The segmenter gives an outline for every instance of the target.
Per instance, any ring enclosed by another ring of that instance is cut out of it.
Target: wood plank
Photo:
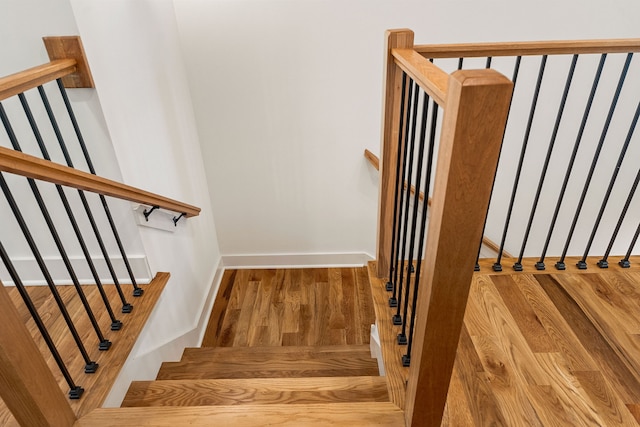
[[[8,76],[0,78],[0,102],[8,98],[56,79],[70,74],[76,72],[77,68],[77,62],[73,59],[61,59],[25,70]]]
[[[56,36],[52,37],[43,37],[43,41],[45,45],[48,55],[51,61],[62,59],[74,59],[77,64],[77,71],[72,74],[63,77],[62,81],[65,88],[94,88],[95,86],[81,40],[79,36]]]
[[[388,402],[386,383],[383,377],[368,376],[370,377],[331,377],[309,378],[277,378],[226,379],[208,380],[138,381],[132,383],[123,402],[122,407],[198,406],[221,405],[276,404],[286,404],[290,403],[301,404],[351,402]]]
[[[415,332],[405,410],[407,425],[438,426],[441,422],[461,329],[480,239],[510,102],[513,85],[509,79],[492,70],[454,72],[449,82],[436,173],[424,268],[425,273],[420,278]]]
[[[536,280],[533,275],[525,274],[518,274],[511,276],[514,281],[536,314],[536,317],[545,329],[549,337],[554,343],[554,345],[563,356],[572,370],[580,370],[585,371],[598,369],[589,352],[576,336],[571,327],[564,319],[562,315]]]
[[[514,56],[577,54],[622,53],[640,52],[640,38],[630,39],[588,40],[560,41],[503,42],[485,43],[479,43],[414,45],[414,50],[427,58],[450,58]]]
[[[411,48],[396,48],[392,50],[392,54],[397,65],[410,77],[435,101],[442,107],[446,108],[446,103],[449,80],[449,75],[410,47]]]
[[[280,360],[285,360],[292,361],[304,359],[335,358],[346,358],[350,357],[365,358],[370,358],[370,351],[368,345],[330,345],[326,346],[276,346],[254,347],[219,347],[185,348],[181,361],[199,361],[203,363],[213,359],[225,360],[223,358],[241,359],[245,361],[259,362],[267,358],[276,358]]]
[[[252,405],[205,407],[116,408],[96,410],[76,422],[75,427],[129,426],[134,427],[173,427],[177,425],[208,426],[216,425],[240,427],[260,427],[268,425],[275,425],[285,427],[313,426],[324,427],[328,426],[361,427],[379,426],[396,427],[403,425],[403,412],[390,402],[366,402],[364,403],[343,403],[299,405],[291,404],[269,405]]]
[[[60,390],[56,381],[32,339],[31,335],[23,323],[4,286],[0,281],[0,322],[2,326],[0,330],[0,396],[18,422],[22,425],[32,425],[56,427],[70,427],[77,419],[65,397]]]
[[[572,375],[577,379],[594,404],[598,415],[607,426],[634,426],[636,422],[628,408],[624,404],[613,390],[601,373],[596,371],[572,371]]]
[[[396,187],[395,180],[398,156],[402,156],[402,148],[398,142],[401,134],[399,127],[402,84],[402,75],[392,56],[392,49],[397,48],[409,48],[413,46],[414,35],[412,31],[407,29],[389,30],[385,33],[386,44],[384,53],[385,69],[383,116],[381,134],[380,154],[381,158],[379,184],[378,214],[376,251],[377,267],[377,277],[382,277],[388,274],[390,265],[390,249],[392,245],[392,238],[393,210]]]
[[[262,378],[309,377],[350,376],[374,376],[378,374],[378,368],[376,360],[369,357],[360,358],[356,357],[341,358],[316,358],[296,360],[294,364],[292,360],[273,359],[247,360],[240,358],[226,359],[221,361],[213,359],[204,364],[199,360],[190,360],[178,362],[163,362],[157,376],[157,380],[192,379],[205,379]]]
[[[0,146],[0,170],[2,171],[79,189],[151,206],[155,206],[179,213],[185,213],[187,218],[199,215],[200,208],[159,195],[69,167]]]
[[[600,370],[611,383],[625,404],[634,404],[640,401],[640,385],[631,371],[618,357],[607,341],[590,321],[577,304],[564,290],[562,286],[552,275],[535,275],[535,278],[547,294],[583,345],[589,352]]]
[[[597,413],[593,403],[582,387],[580,383],[573,375],[566,362],[559,353],[539,353],[536,357],[541,367],[547,373],[550,380],[550,384],[561,404],[565,409],[566,414],[570,416],[570,425],[593,425],[600,426],[605,425],[600,417]]]
[[[492,276],[491,280],[503,299],[507,308],[513,317],[529,347],[535,353],[543,353],[556,352],[557,350],[553,342],[547,333],[538,317],[521,292],[513,279],[509,276]]]

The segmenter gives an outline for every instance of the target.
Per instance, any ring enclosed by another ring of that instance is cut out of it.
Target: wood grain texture
[[[203,341],[201,344],[202,347],[215,347],[220,339],[223,320],[226,313],[233,289],[233,284],[238,270],[226,270],[223,275],[214,304],[204,335]]]
[[[233,274],[230,269],[225,272],[224,284],[232,287],[224,314],[214,310],[203,343],[225,347],[236,347],[279,346],[283,345],[308,346],[369,344],[370,325],[375,319],[366,268],[323,269],[239,270]],[[223,292],[222,299],[227,298]]]
[[[425,274],[421,276],[418,297],[419,304],[405,410],[408,425],[438,426],[441,422],[461,329],[478,248],[477,243],[480,239],[508,111],[513,85],[506,77],[490,70],[456,71],[448,84],[446,106],[437,165],[431,213],[424,266]]]
[[[562,41],[505,42],[491,43],[440,44],[436,45],[415,45],[414,50],[427,58],[451,58],[512,56],[543,55],[578,54],[621,53],[636,52],[640,51],[640,39],[630,39],[588,40]]]
[[[76,417],[45,361],[31,337],[30,333],[22,321],[5,288],[0,281],[0,322],[2,326],[0,330],[0,396],[18,422],[22,425],[34,425],[46,427],[69,427],[75,422]]]
[[[75,427],[104,427],[108,426],[135,427],[173,427],[182,425],[201,426],[215,426],[252,427],[275,426],[289,427],[312,426],[322,427],[335,426],[351,427],[355,426],[364,427],[378,426],[391,427],[403,426],[403,412],[390,402],[365,402],[359,403],[310,404],[251,405],[207,407],[187,407],[123,408],[99,409],[76,422]]]
[[[51,61],[62,59],[74,59],[77,65],[77,69],[74,73],[67,75],[62,78],[63,85],[67,88],[91,88],[95,87],[93,79],[80,37],[78,36],[57,36],[53,37],[43,37],[43,41],[47,50],[47,52]]]
[[[398,30],[388,30],[385,34],[385,46],[384,55],[385,71],[382,126],[381,133],[380,153],[381,159],[380,165],[378,211],[376,252],[377,268],[377,276],[382,277],[389,272],[390,262],[389,248],[391,248],[392,242],[393,207],[396,188],[395,178],[398,164],[397,159],[403,156],[402,147],[399,141],[402,132],[399,128],[402,86],[402,74],[400,68],[396,65],[391,51],[396,48],[412,48],[414,40],[414,34],[411,30],[400,29]]]
[[[0,101],[56,79],[70,74],[76,72],[77,68],[77,62],[73,59],[61,59],[25,70],[8,76],[0,78]]]
[[[98,176],[6,148],[0,146],[0,170],[11,173],[49,182],[126,200],[151,206],[156,206],[179,213],[185,213],[186,217],[199,216],[200,208],[130,186]]]
[[[385,378],[380,376],[358,377],[287,378],[265,379],[258,378],[244,379],[227,379],[191,381],[187,380],[165,381],[141,381],[132,383],[121,406],[126,407],[234,405],[259,404],[286,404],[290,403],[301,404],[344,402],[389,402]]]
[[[417,52],[412,48],[397,48],[392,50],[393,57],[397,65],[410,77],[435,101],[442,107],[445,108],[449,81],[449,75]]]
[[[110,320],[96,287],[91,285],[82,286],[88,301],[93,310],[105,336],[113,343],[109,351],[99,351],[97,338],[73,286],[57,286],[77,327],[91,359],[99,363],[100,367],[96,373],[90,375],[84,374],[84,364],[48,288],[43,286],[29,286],[27,289],[32,298],[72,376],[86,391],[80,400],[68,401],[75,414],[79,417],[98,407],[102,404],[163,290],[169,278],[169,273],[158,273],[151,283],[141,286],[145,291],[143,296],[129,301],[135,306],[131,314],[116,314],[123,323],[121,331],[109,331]],[[29,315],[16,289],[12,287],[7,289],[20,314],[20,318],[26,325],[55,378],[62,393],[67,394],[68,387],[36,327]],[[120,301],[114,285],[103,285],[114,310],[119,307]],[[16,425],[3,404],[0,410],[0,425]]]

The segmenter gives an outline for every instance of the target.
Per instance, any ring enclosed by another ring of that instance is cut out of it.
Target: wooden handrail
[[[0,171],[12,173],[32,178],[122,199],[151,206],[157,206],[161,208],[179,213],[185,213],[186,218],[199,215],[201,209],[197,207],[127,185],[39,158],[0,146]]]
[[[450,58],[514,56],[549,55],[572,54],[586,54],[619,53],[640,52],[640,38],[630,39],[593,40],[559,41],[508,42],[486,43],[442,44],[436,45],[432,44],[418,45],[413,46],[415,51],[426,58]]]
[[[367,149],[365,149],[364,154],[365,157],[373,167],[377,170],[379,170],[379,159],[377,156]],[[497,244],[487,237],[483,236],[482,240],[482,244],[486,246],[490,249],[497,253],[498,253],[500,248]],[[505,250],[502,250],[502,258],[513,258],[512,254]],[[415,195],[416,190],[415,186],[411,185],[410,190],[411,194]],[[424,201],[425,197],[424,193],[420,192],[419,196],[420,200]],[[431,206],[432,202],[432,198],[427,198],[427,205]],[[404,185],[405,191],[407,186],[406,181]]]
[[[449,75],[417,52],[412,48],[404,49],[392,49],[391,53],[397,65],[403,70],[430,96],[442,107],[444,108],[449,78]]]
[[[38,66],[4,77],[0,78],[0,101],[61,77],[74,73],[77,69],[77,63],[75,59],[61,59],[52,61],[49,63]]]

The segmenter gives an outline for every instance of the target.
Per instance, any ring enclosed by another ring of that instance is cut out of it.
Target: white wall
[[[439,0],[435,1],[237,0],[174,0],[178,27],[189,80],[223,254],[251,254],[361,252],[375,254],[377,178],[362,156],[364,148],[379,152],[382,80],[383,38],[385,29],[406,27],[415,30],[417,43],[635,37],[640,4],[633,0],[613,2],[571,0],[562,2],[547,0],[536,2]]]
[[[38,0],[17,1],[5,0],[2,4],[3,12],[0,16],[0,33],[4,42],[0,45],[0,76],[8,75],[49,61],[42,39],[43,36],[75,35],[78,31],[69,0],[42,1]],[[68,93],[98,174],[118,181],[122,178],[96,91],[92,89],[71,89]],[[25,178],[5,174],[13,193],[55,281],[70,284],[68,275]],[[43,278],[4,197],[0,195],[0,221],[3,225],[0,238],[26,284],[43,284]],[[53,217],[58,232],[72,262],[78,261],[76,272],[82,282],[91,282],[92,278],[57,193],[52,185],[40,183],[39,187]],[[148,280],[149,272],[142,244],[134,222],[129,204],[110,199],[109,204],[128,256],[136,260],[132,264],[141,282]],[[58,123],[65,137],[66,143],[76,167],[87,171],[87,166],[55,83],[45,85],[51,105],[57,113]],[[1,102],[6,110],[23,151],[42,157],[17,97]],[[65,164],[64,159],[37,91],[31,90],[26,95],[52,160]],[[96,266],[100,271],[107,270],[76,191],[66,191],[89,250],[96,262]],[[107,250],[113,260],[119,278],[125,282],[129,280],[113,236],[109,230],[103,236]],[[100,229],[110,230],[101,204],[97,196],[86,193]],[[11,147],[4,128],[0,126],[0,146]],[[0,278],[6,283],[11,283],[4,266],[0,264]]]
[[[200,316],[219,268],[220,254],[198,138],[193,117],[191,102],[177,39],[172,3],[168,1],[72,1],[73,9],[91,66],[107,124],[125,183],[202,207],[202,215],[182,222],[175,233],[140,227],[139,232],[153,272],[168,271],[172,276],[142,339],[136,346],[134,354],[140,357],[175,339],[191,333],[201,320]],[[146,366],[134,374],[138,377],[147,377],[156,366]],[[167,357],[174,357],[183,349],[176,346],[168,350]],[[196,345],[196,337],[188,344]]]

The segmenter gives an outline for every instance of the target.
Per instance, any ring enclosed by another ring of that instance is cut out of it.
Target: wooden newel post
[[[20,425],[25,426],[60,427],[70,427],[75,423],[76,417],[64,395],[53,376],[39,350],[28,331],[2,283],[0,284],[0,396]]]
[[[377,277],[384,277],[389,274],[390,252],[393,232],[392,228],[394,204],[395,181],[397,166],[397,159],[401,152],[398,142],[399,131],[402,73],[400,69],[395,63],[390,50],[397,48],[412,48],[414,44],[414,33],[407,29],[399,29],[386,31],[386,73],[384,85],[384,101],[382,123],[379,175],[379,202],[376,258],[377,262]]]
[[[418,296],[416,326],[405,408],[407,426],[437,427],[441,424],[473,272],[477,250],[489,201],[492,181],[496,168],[507,117],[513,85],[510,80],[493,70],[465,70],[453,73],[449,81],[431,210],[424,267],[425,274],[421,276]]]

